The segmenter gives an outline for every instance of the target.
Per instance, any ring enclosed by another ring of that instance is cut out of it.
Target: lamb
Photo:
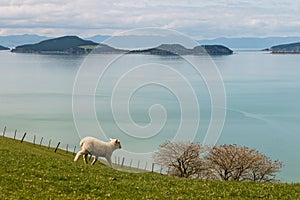
[[[84,162],[84,163],[88,163],[87,159],[88,155],[88,154],[92,154],[94,157],[94,159],[92,163],[93,166],[98,159],[98,157],[105,157],[109,164],[112,169],[111,156],[114,150],[122,148],[121,147],[120,140],[116,139],[110,139],[110,142],[105,142],[92,137],[85,137],[80,141],[80,145],[83,149],[77,153],[74,159],[74,162],[78,162],[77,161],[82,154]]]

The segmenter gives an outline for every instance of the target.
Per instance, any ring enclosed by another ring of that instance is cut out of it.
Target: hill
[[[200,52],[203,47],[209,55],[229,55],[233,53],[234,52],[230,49],[224,46],[220,45],[202,45],[200,49],[199,48],[199,46],[194,48],[194,51],[198,52],[200,50]],[[197,51],[198,48],[199,50]]]
[[[270,49],[271,52],[274,53],[300,53],[300,42],[297,43],[283,44],[282,45],[272,46]]]
[[[76,36],[66,36],[62,37],[56,38],[43,41],[36,44],[30,44],[18,46],[12,50],[12,52],[21,53],[31,53],[54,54],[83,54],[92,52],[101,54],[106,53],[128,53],[160,55],[191,55],[189,54],[198,55],[205,54],[207,53],[211,55],[228,55],[233,53],[233,51],[226,47],[219,45],[209,45],[197,46],[192,49],[189,49],[179,44],[163,44],[157,47],[148,49],[140,50],[132,50],[128,52],[127,50],[117,49],[105,44],[99,44],[88,40],[84,40]]]
[[[1,46],[0,44],[0,50],[9,50],[9,48],[7,47]]]
[[[93,166],[83,164],[83,162],[73,163],[74,155],[61,150],[54,154],[54,149],[19,141],[0,136],[0,199],[110,199],[213,199],[299,199],[300,184],[281,184],[264,183],[209,181],[193,179],[177,178],[150,172],[146,173],[127,173],[115,170],[98,163]]]
[[[179,44],[163,44],[157,47],[143,50],[135,50],[128,52],[131,53],[140,53],[156,55],[201,55],[205,54],[214,55],[229,55],[233,53],[233,51],[226,47],[219,45],[207,45],[197,46],[192,49],[189,49]]]
[[[86,53],[87,49],[81,47],[84,46],[97,46],[98,44],[94,42],[86,40],[84,40],[76,36],[65,36],[61,37],[47,40],[34,44],[30,44],[18,46],[16,48],[12,49],[12,52],[23,53],[41,53],[52,54],[50,53],[59,54],[81,54]]]
[[[230,48],[242,48],[257,49],[261,49],[268,48],[271,46],[277,45],[278,44],[291,43],[295,42],[300,41],[300,37],[266,37],[262,38],[256,37],[246,37],[232,38],[220,37],[220,38],[200,40],[198,41],[200,44],[207,45],[220,44],[226,46]]]

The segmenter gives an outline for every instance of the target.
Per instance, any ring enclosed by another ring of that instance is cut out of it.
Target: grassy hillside
[[[299,199],[300,184],[266,184],[234,182],[209,181],[175,178],[150,172],[146,173],[128,173],[108,168],[108,167],[99,163],[93,166],[83,164],[81,160],[77,164],[73,163],[73,155],[60,150],[56,153],[51,149],[15,140],[1,137],[0,136],[0,199],[220,199],[286,199]]]

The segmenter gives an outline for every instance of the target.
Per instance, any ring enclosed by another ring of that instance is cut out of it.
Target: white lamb
[[[91,137],[85,137],[80,141],[80,145],[82,148],[82,150],[78,152],[74,159],[74,162],[78,162],[77,161],[82,154],[83,158],[83,159],[86,164],[89,162],[87,160],[88,154],[92,154],[94,157],[94,161],[93,159],[92,166],[98,159],[98,157],[105,157],[111,167],[112,167],[111,158],[111,156],[114,150],[122,148],[121,147],[120,140],[116,139],[110,139],[110,142],[104,142],[95,138]]]

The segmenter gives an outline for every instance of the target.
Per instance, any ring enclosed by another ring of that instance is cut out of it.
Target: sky
[[[251,0],[166,0],[126,0],[122,1],[118,0],[13,0],[0,0],[0,35],[33,34],[43,35],[52,37],[64,35],[77,35],[83,37],[88,37],[96,35],[115,35],[121,32],[137,28],[152,27],[162,28],[175,30],[185,34],[195,39],[210,39],[220,37],[257,37],[280,36],[300,36],[300,0],[261,0],[257,1]]]

